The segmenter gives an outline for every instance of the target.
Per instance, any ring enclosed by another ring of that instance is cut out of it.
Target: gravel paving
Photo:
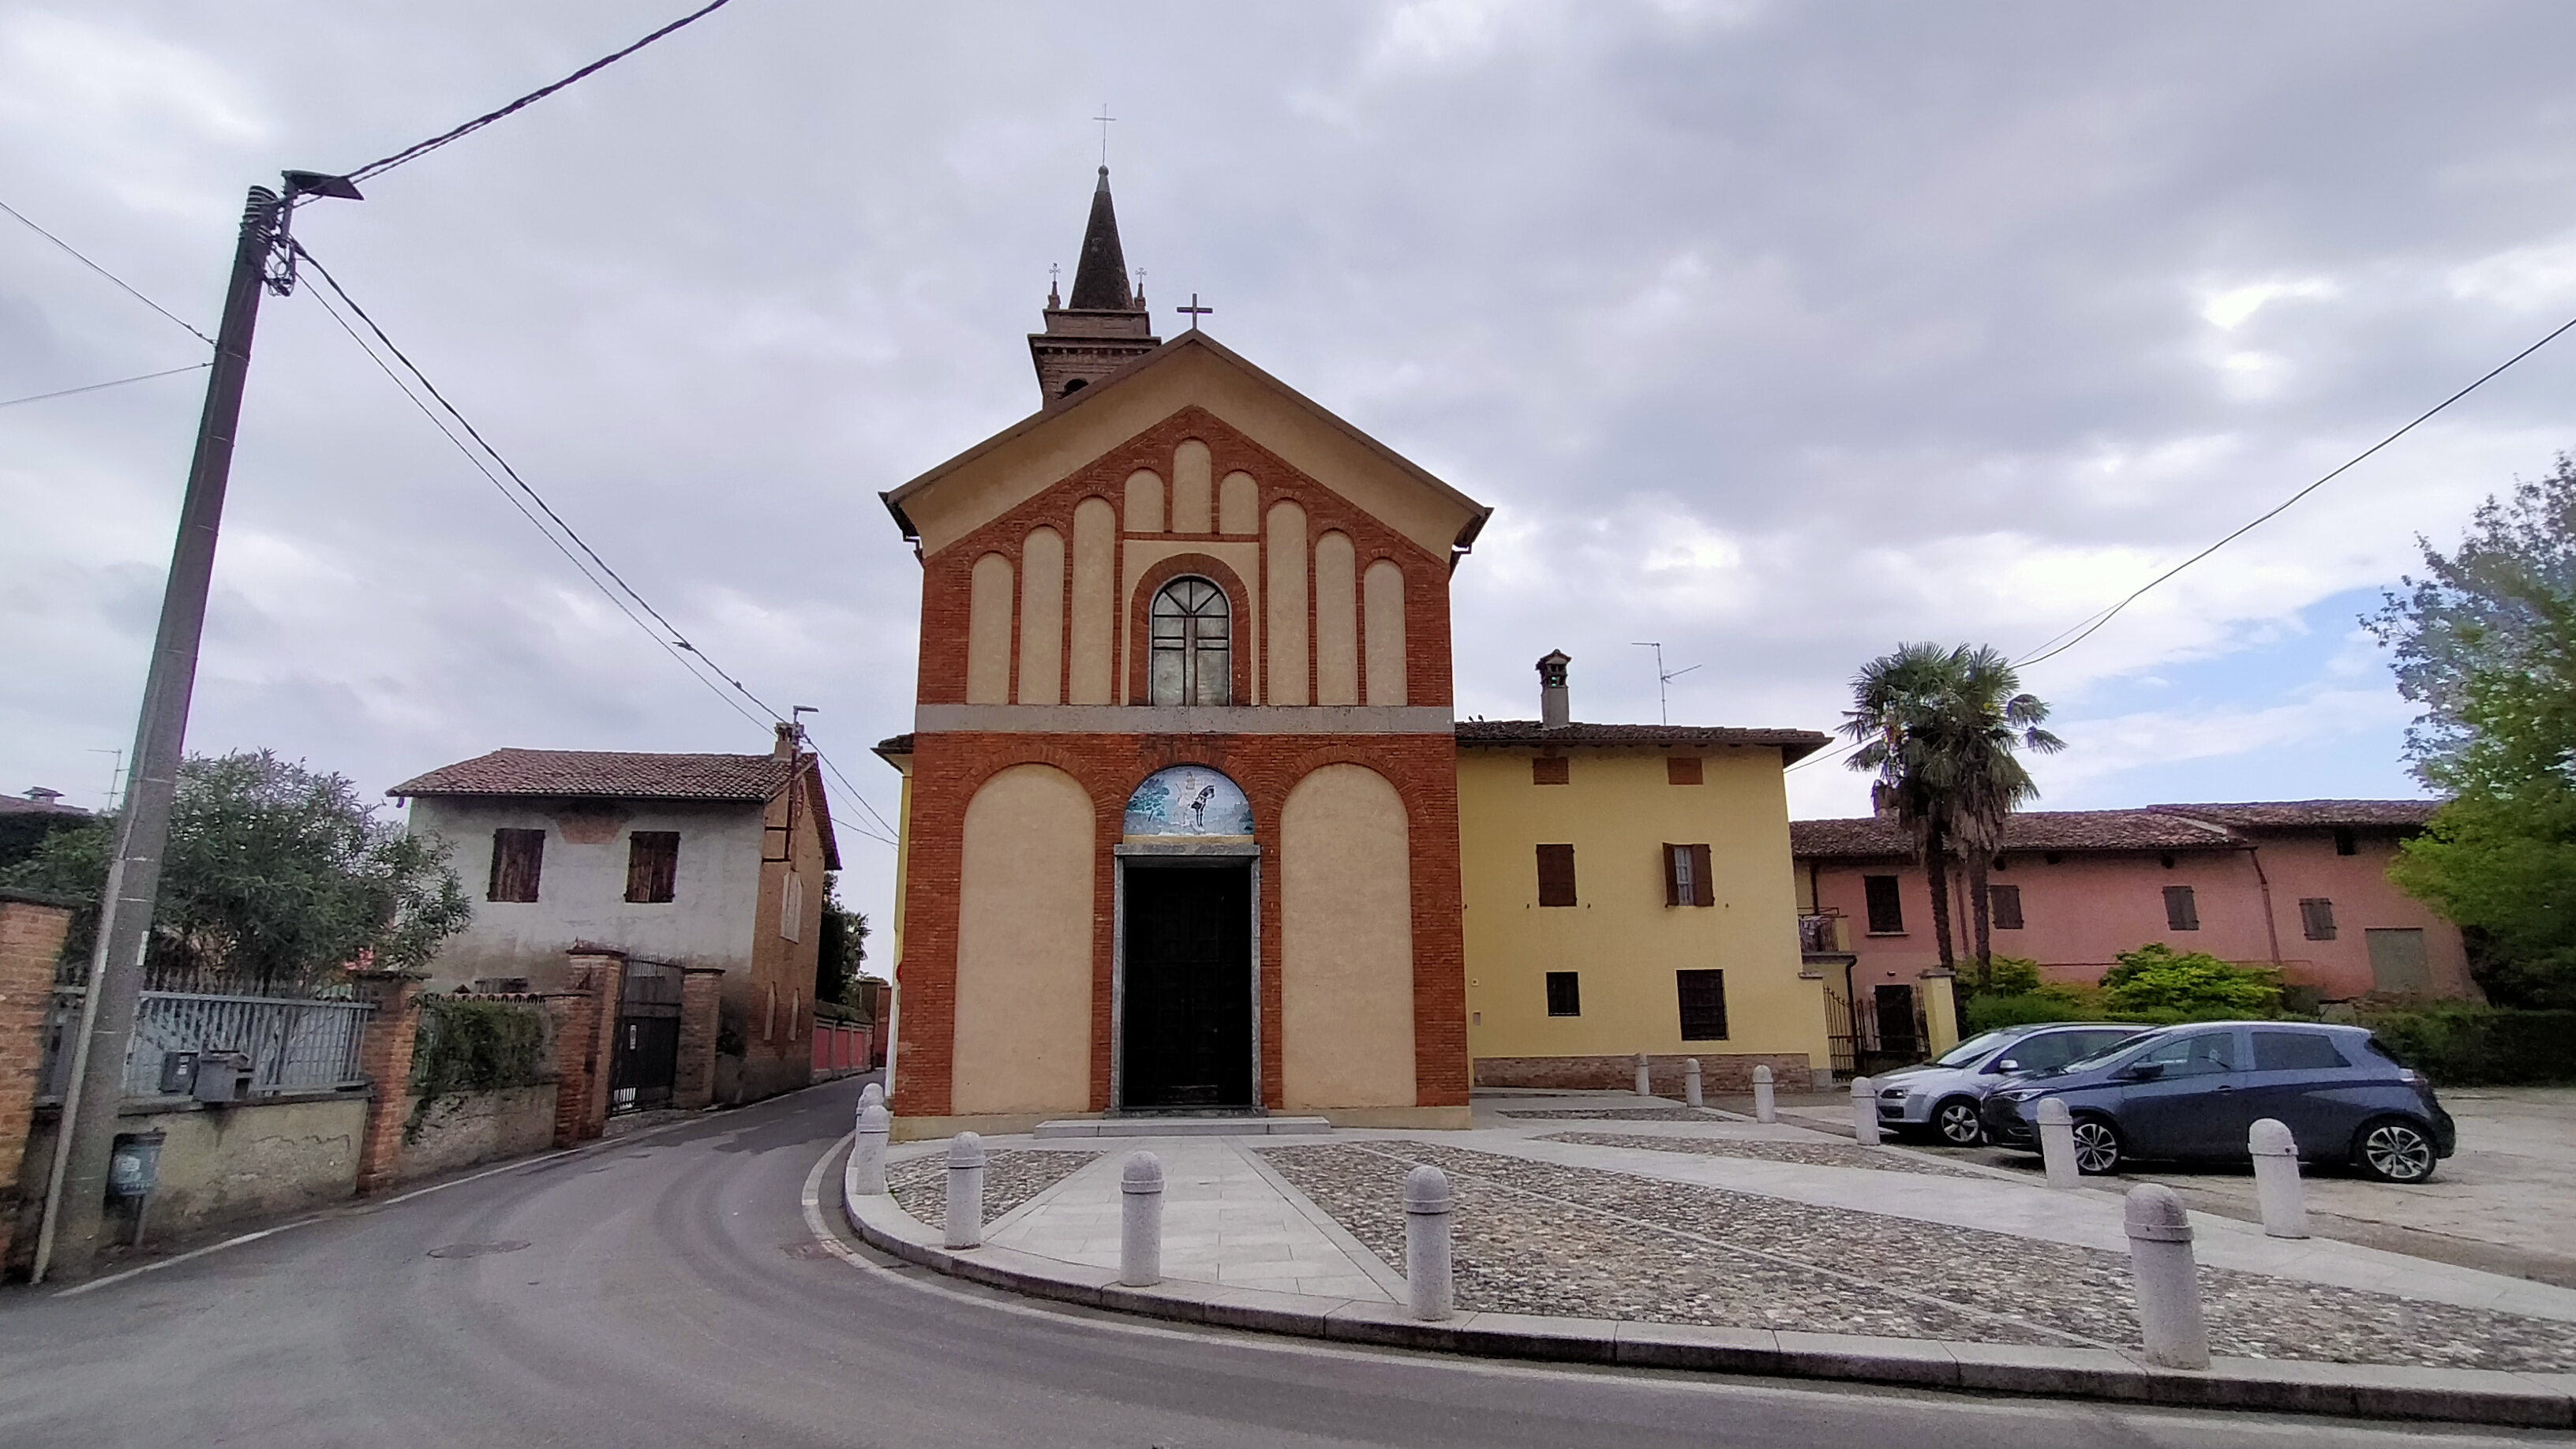
[[[1451,1173],[1456,1200],[1456,1286],[1462,1309],[2022,1344],[2139,1347],[2132,1286],[2124,1256],[2002,1234],[1408,1141],[1262,1148],[1280,1173],[1390,1264],[1402,1262],[1401,1180],[1416,1162],[1433,1162]],[[2207,1268],[2200,1271],[2214,1353],[2233,1356],[2558,1372],[2576,1369],[2576,1337],[2564,1323]]]
[[[1812,1166],[1855,1168],[1900,1173],[1988,1179],[1985,1175],[1899,1152],[1877,1151],[1853,1145],[1737,1139],[1657,1136],[1585,1132],[1549,1133],[1540,1140],[1599,1146],[1730,1157]]]
[[[983,1194],[984,1219],[988,1225],[1081,1168],[1101,1154],[1081,1151],[1001,1151],[987,1152]],[[945,1151],[889,1165],[887,1173],[891,1194],[899,1208],[927,1226],[944,1229],[946,1184]]]

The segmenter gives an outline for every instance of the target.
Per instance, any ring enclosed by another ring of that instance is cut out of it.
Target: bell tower
[[[1150,315],[1141,292],[1131,292],[1111,196],[1108,167],[1101,166],[1068,306],[1052,286],[1044,313],[1045,331],[1028,337],[1044,403],[1055,403],[1139,356],[1155,351],[1162,341],[1151,334]]]

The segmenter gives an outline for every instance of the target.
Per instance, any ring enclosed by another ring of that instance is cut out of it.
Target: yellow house
[[[1802,956],[1783,770],[1829,741],[1815,731],[1573,723],[1567,705],[1564,654],[1543,658],[1540,721],[1462,721],[1456,726],[1470,1053],[1478,1087],[1629,1087],[1637,1053],[1649,1055],[1658,1092],[1678,1093],[1685,1058],[1698,1058],[1708,1090],[1743,1090],[1755,1065],[1768,1065],[1784,1090],[1824,1080],[1832,1062],[1824,978]]]

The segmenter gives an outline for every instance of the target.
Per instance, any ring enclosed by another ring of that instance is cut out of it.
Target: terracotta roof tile
[[[392,796],[527,796],[766,801],[786,786],[794,767],[792,761],[768,755],[636,753],[592,751],[503,749],[427,772],[388,790]]]
[[[1470,720],[1455,723],[1459,745],[1496,747],[1569,746],[1656,746],[1693,748],[1752,747],[1779,747],[1790,762],[1830,744],[1830,737],[1810,730],[1576,723],[1550,730],[1535,720],[1486,721]]]
[[[2414,830],[2422,827],[2443,802],[2434,800],[2312,800],[2306,801],[2160,805],[2147,808],[2247,830],[2312,829],[2346,828]]]
[[[2152,810],[2115,810],[2111,811],[2025,812],[2012,817],[2004,843],[2007,851],[2167,850],[2233,848],[2241,843],[2239,837],[2222,827]],[[1893,821],[1862,817],[1791,822],[1792,851],[1795,856],[1826,858],[1873,858],[1910,855],[1911,843]]]

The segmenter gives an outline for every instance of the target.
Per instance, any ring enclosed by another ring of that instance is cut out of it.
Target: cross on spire
[[[1199,317],[1210,314],[1216,309],[1200,304],[1197,294],[1193,291],[1189,305],[1179,307],[1174,310],[1190,317],[1190,330],[1194,331],[1199,330],[1198,321]]]
[[[1108,125],[1118,119],[1109,114],[1109,108],[1104,100],[1100,114],[1091,119],[1101,125],[1101,165],[1105,168],[1106,164],[1108,143]]]

